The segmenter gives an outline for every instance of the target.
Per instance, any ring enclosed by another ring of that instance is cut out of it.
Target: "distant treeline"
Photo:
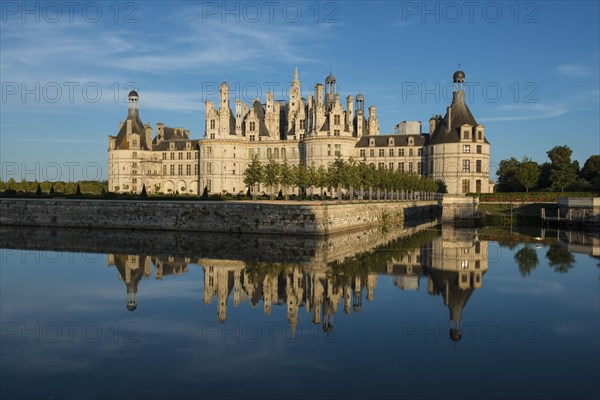
[[[513,157],[509,159],[502,160],[496,173],[498,180],[496,187],[497,192],[553,191],[564,192],[565,190],[577,192],[585,192],[589,191],[596,192],[600,191],[600,155],[593,155],[588,158],[581,169],[578,160],[571,161],[572,150],[566,146],[557,146],[546,152],[550,161],[539,164],[526,156],[520,161]]]
[[[7,182],[0,180],[0,192],[11,192],[47,195],[53,194],[58,195],[76,195],[79,187],[80,194],[95,195],[100,195],[105,194],[108,190],[108,186],[107,181],[86,181],[68,182],[58,181],[54,182],[46,181],[41,182],[35,181],[27,181],[23,180],[18,182],[11,178]]]

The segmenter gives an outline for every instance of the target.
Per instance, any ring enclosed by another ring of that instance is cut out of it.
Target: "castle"
[[[263,162],[272,159],[281,163],[285,161],[292,165],[326,166],[340,156],[391,169],[427,176],[444,181],[450,194],[492,192],[493,186],[489,179],[489,163],[490,145],[485,135],[485,127],[476,122],[465,101],[464,87],[465,73],[457,70],[453,76],[453,101],[447,108],[445,116],[433,115],[429,120],[429,132],[421,133],[421,123],[417,121],[404,121],[397,125],[395,133],[382,135],[374,106],[370,106],[365,114],[365,99],[364,94],[348,95],[343,109],[335,78],[331,73],[325,78],[325,87],[320,83],[315,84],[314,93],[306,98],[302,97],[299,75],[296,67],[287,101],[275,100],[272,92],[267,92],[265,104],[257,98],[249,105],[236,98],[234,112],[231,107],[228,82],[220,84],[219,105],[206,100],[205,137],[200,140],[189,139],[189,130],[165,127],[163,123],[157,123],[155,137],[151,125],[144,125],[139,116],[139,97],[136,91],[129,92],[127,120],[121,124],[118,135],[108,137],[109,191],[140,193],[144,185],[149,193],[182,194],[198,194],[206,188],[209,193],[240,193],[246,190],[243,177],[244,170],[256,155]]]

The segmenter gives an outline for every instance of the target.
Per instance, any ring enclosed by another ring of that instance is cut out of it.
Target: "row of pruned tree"
[[[297,190],[300,195],[315,196],[315,191],[319,188],[319,194],[323,199],[324,191],[335,192],[338,199],[346,198],[352,200],[356,198],[361,199],[399,199],[432,197],[432,193],[445,192],[445,186],[442,182],[416,174],[409,174],[401,171],[359,162],[353,158],[345,160],[340,157],[326,166],[318,166],[292,165],[286,161],[279,163],[272,159],[263,164],[256,155],[244,172],[244,182],[255,199],[259,193],[259,184],[267,188],[272,200],[279,187],[287,200],[290,193]]]

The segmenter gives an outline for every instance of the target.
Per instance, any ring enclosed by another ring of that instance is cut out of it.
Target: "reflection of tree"
[[[439,236],[440,232],[436,230],[427,229],[408,236],[399,238],[387,244],[378,247],[370,251],[346,259],[340,262],[333,262],[328,265],[331,267],[329,274],[335,285],[344,285],[354,280],[357,276],[365,279],[368,273],[385,273],[387,262],[393,258],[399,258],[420,247],[432,241]]]
[[[549,261],[549,265],[554,268],[555,272],[563,273],[567,273],[569,269],[573,267],[575,260],[574,256],[564,248],[557,244],[553,244],[547,252],[546,257]]]
[[[536,251],[525,244],[525,246],[517,252],[515,254],[514,259],[518,266],[522,277],[526,277],[530,275],[532,271],[536,268],[539,263]]]
[[[497,237],[495,237],[496,242],[502,247],[506,247],[510,249],[511,250],[515,249],[519,244],[520,243],[519,236],[517,235],[509,234],[507,231],[506,233],[497,235]]]

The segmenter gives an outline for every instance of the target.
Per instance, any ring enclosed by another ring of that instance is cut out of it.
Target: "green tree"
[[[253,199],[257,199],[257,185],[262,182],[264,170],[262,165],[257,155],[255,155],[250,163],[244,172],[244,184],[252,191],[252,195]]]
[[[590,184],[590,189],[596,191],[600,191],[600,155],[591,155],[586,161],[583,167],[580,172],[581,178],[586,180]]]
[[[295,170],[290,166],[286,159],[283,164],[279,166],[279,172],[280,182],[283,187],[284,199],[287,200],[289,199],[289,194],[288,190],[290,186],[293,186],[296,180]]]
[[[580,176],[588,181],[593,179],[595,177],[600,176],[600,155],[592,155],[585,162],[583,167],[580,172]]]
[[[447,187],[444,181],[440,179],[439,179],[435,181],[436,185],[436,192],[439,193],[447,193]]]
[[[536,268],[539,262],[536,250],[531,248],[526,244],[522,249],[521,249],[515,253],[514,259],[518,266],[520,273],[522,277],[526,277],[530,275],[532,271]]]
[[[329,179],[328,178],[328,172],[326,168],[322,165],[320,165],[316,170],[316,186],[320,188],[320,196],[322,200],[324,195],[323,190],[328,184]]]
[[[538,164],[534,161],[526,157],[525,156],[518,166],[516,172],[516,177],[519,183],[525,188],[526,192],[528,192],[530,188],[534,187],[538,181],[540,174],[540,168]]]
[[[556,146],[546,153],[551,161],[551,167],[549,175],[549,179],[552,187],[555,191],[559,189],[563,192],[565,188],[575,183],[579,172],[579,165],[577,161],[571,162],[572,149],[565,145],[563,146]]]
[[[292,166],[294,176],[296,181],[292,184],[299,188],[300,195],[306,194],[306,189],[310,184],[310,179],[308,170],[304,164],[301,164]]]
[[[270,193],[270,199],[273,200],[275,195],[274,193],[276,186],[278,186],[280,182],[280,166],[275,160],[271,158],[264,168],[264,171],[262,183],[269,187]]]
[[[10,189],[16,190],[16,184],[17,186],[15,179],[11,177],[11,178],[8,179],[7,184],[7,188]]]
[[[346,171],[345,176],[348,189],[349,196],[349,200],[352,201],[354,200],[354,196],[355,188],[361,187],[361,176],[360,165],[354,157],[350,157],[346,165]]]
[[[553,167],[566,166],[571,164],[572,150],[568,146],[564,145],[565,146],[556,146],[547,152],[549,158]]]
[[[314,188],[318,187],[319,181],[318,173],[319,175],[319,173],[317,168],[313,165],[311,165],[306,169],[307,179],[307,186],[310,187],[310,196],[314,196]]]
[[[538,181],[537,188],[540,189],[546,189],[551,188],[552,184],[550,177],[550,175],[552,171],[552,164],[548,162],[545,162],[540,165],[540,175]]]
[[[140,197],[145,198],[147,197],[147,194],[145,184],[143,184],[142,190],[140,194]]]
[[[337,196],[337,200],[342,200],[342,187],[347,186],[347,179],[346,175],[347,169],[347,165],[345,161],[340,157],[342,156],[337,155],[334,161],[328,165],[328,171],[329,185],[336,188]]]
[[[561,192],[564,192],[564,189],[569,186],[576,182],[577,176],[573,169],[572,169],[570,165],[566,165],[558,168],[552,169],[550,176],[550,181],[551,179],[553,189],[556,190],[560,189]]]
[[[496,174],[498,178],[497,190],[501,192],[508,192],[521,191],[521,186],[517,178],[517,173],[520,162],[514,157],[510,157],[512,158],[500,161]]]
[[[81,184],[77,183],[76,191],[75,195],[77,196],[81,196],[82,195],[80,185]]]
[[[373,192],[378,183],[378,175],[377,170],[374,164],[372,163],[368,165],[367,173],[365,177],[365,186],[368,187],[369,191],[369,195],[368,199],[373,201]]]
[[[39,183],[37,184],[36,195],[37,197],[41,197],[42,196],[42,192],[41,185]]]

